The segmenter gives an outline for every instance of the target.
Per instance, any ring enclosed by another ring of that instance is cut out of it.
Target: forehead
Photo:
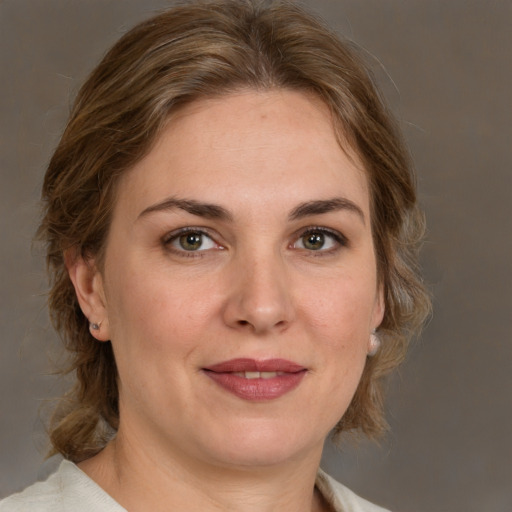
[[[327,199],[335,195],[342,195],[358,201],[363,210],[368,209],[368,188],[366,174],[355,152],[345,143],[341,148],[328,107],[315,96],[288,90],[276,90],[264,92],[245,91],[215,98],[198,100],[173,113],[166,126],[149,153],[121,178],[118,200],[123,203],[123,196],[129,196],[129,203],[139,211],[169,195],[198,198],[205,201],[218,202],[222,200],[247,206],[254,203],[255,207],[268,206],[273,200],[285,205],[309,200],[311,195],[318,199]]]

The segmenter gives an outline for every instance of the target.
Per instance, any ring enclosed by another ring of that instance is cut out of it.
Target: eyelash
[[[177,230],[173,231],[165,236],[162,241],[163,244],[166,249],[182,257],[190,257],[192,258],[203,257],[205,252],[208,252],[208,249],[204,250],[188,251],[184,249],[173,248],[172,243],[178,240],[182,235],[195,234],[208,238],[220,249],[224,249],[224,247],[217,243],[208,229],[196,227],[185,227]]]
[[[340,232],[323,227],[317,226],[310,226],[300,231],[294,235],[294,241],[287,246],[293,248],[300,240],[310,235],[317,234],[321,234],[330,238],[336,243],[335,247],[324,250],[320,249],[316,250],[303,248],[295,248],[304,251],[310,256],[317,257],[327,256],[336,252],[342,247],[348,247],[348,239]],[[193,258],[202,257],[211,249],[195,250],[191,250],[179,249],[172,247],[172,243],[182,236],[189,234],[195,234],[206,237],[212,241],[221,251],[225,248],[216,242],[210,231],[204,228],[196,227],[184,227],[167,234],[162,241],[165,248],[183,257],[191,257]]]
[[[299,240],[303,239],[309,235],[317,234],[321,234],[331,238],[335,241],[336,246],[332,248],[324,250],[309,250],[305,249],[310,255],[315,257],[328,255],[338,251],[342,247],[348,247],[348,241],[346,237],[341,233],[335,230],[323,227],[317,226],[312,226],[305,229],[301,230],[295,240],[294,244],[296,244]]]

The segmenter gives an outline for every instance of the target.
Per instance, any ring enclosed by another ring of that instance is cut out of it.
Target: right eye
[[[189,229],[186,228],[179,231],[178,233],[172,234],[166,239],[165,244],[166,246],[170,246],[174,251],[181,252],[201,252],[221,247],[205,232],[199,230]]]

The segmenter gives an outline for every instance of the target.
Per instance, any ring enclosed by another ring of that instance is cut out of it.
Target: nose
[[[230,271],[230,280],[231,284],[223,312],[224,321],[229,327],[241,330],[246,330],[256,334],[264,334],[274,332],[280,332],[286,330],[294,318],[295,310],[292,298],[291,283],[283,261],[275,255],[266,256],[253,254],[252,256],[240,257],[239,261],[233,262]]]

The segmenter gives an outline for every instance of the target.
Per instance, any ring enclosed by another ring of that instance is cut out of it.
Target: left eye
[[[183,232],[170,238],[167,243],[174,249],[178,251],[183,251],[192,252],[203,251],[215,248],[218,245],[206,234],[199,231],[186,231],[188,232]]]
[[[327,251],[334,248],[339,245],[341,245],[341,241],[338,236],[332,233],[321,230],[309,230],[301,235],[299,239],[293,245],[294,248],[303,249],[310,251]]]

